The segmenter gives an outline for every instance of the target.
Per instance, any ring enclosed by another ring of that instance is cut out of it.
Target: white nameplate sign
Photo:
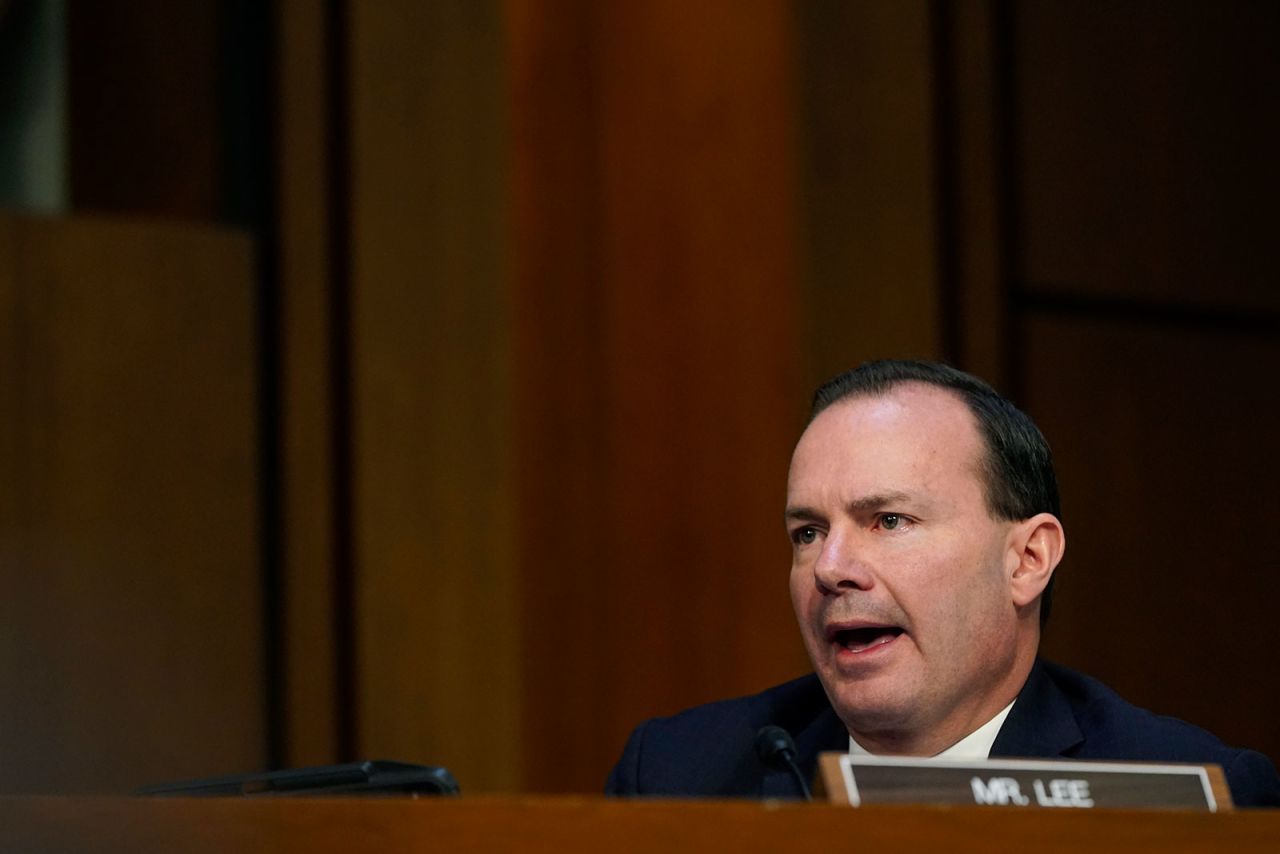
[[[827,753],[820,756],[818,782],[831,802],[851,805],[918,804],[976,805],[1077,810],[1099,808],[1167,808],[1214,812],[1234,809],[1220,766],[1097,761],[1026,759],[999,759],[967,761]]]

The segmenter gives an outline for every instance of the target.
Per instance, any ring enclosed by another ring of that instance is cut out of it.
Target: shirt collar
[[[962,760],[987,759],[1001,727],[1014,705],[1016,698],[986,723],[932,758],[938,758]],[[849,753],[856,755],[870,755],[870,751],[859,745],[850,735],[849,740]]]

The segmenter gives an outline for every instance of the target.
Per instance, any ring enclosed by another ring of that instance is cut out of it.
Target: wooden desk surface
[[[1229,814],[1116,811],[1077,812],[983,808],[844,808],[822,805],[711,801],[623,801],[600,798],[322,799],[161,799],[42,797],[0,797],[0,852],[316,852],[414,851],[631,852],[774,852],[782,850],[938,850],[951,852],[1015,850],[1089,852],[1130,851],[1280,851],[1280,811],[1245,811]]]

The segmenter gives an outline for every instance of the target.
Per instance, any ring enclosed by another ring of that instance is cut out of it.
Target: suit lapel
[[[1025,684],[994,742],[990,755],[994,757],[1009,757],[1040,758],[1061,756],[1085,740],[1066,698],[1047,672],[1038,658]]]

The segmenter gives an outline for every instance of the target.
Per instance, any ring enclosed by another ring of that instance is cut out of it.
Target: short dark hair
[[[1046,511],[1061,519],[1060,497],[1050,447],[1038,428],[1028,416],[979,378],[941,363],[915,360],[878,360],[866,362],[822,384],[815,392],[808,422],[831,405],[847,398],[883,395],[903,383],[922,383],[951,391],[963,401],[973,415],[986,447],[985,457],[981,463],[988,509],[994,518],[1019,522]],[[1047,621],[1052,603],[1053,577],[1041,595],[1040,621],[1042,625]]]

